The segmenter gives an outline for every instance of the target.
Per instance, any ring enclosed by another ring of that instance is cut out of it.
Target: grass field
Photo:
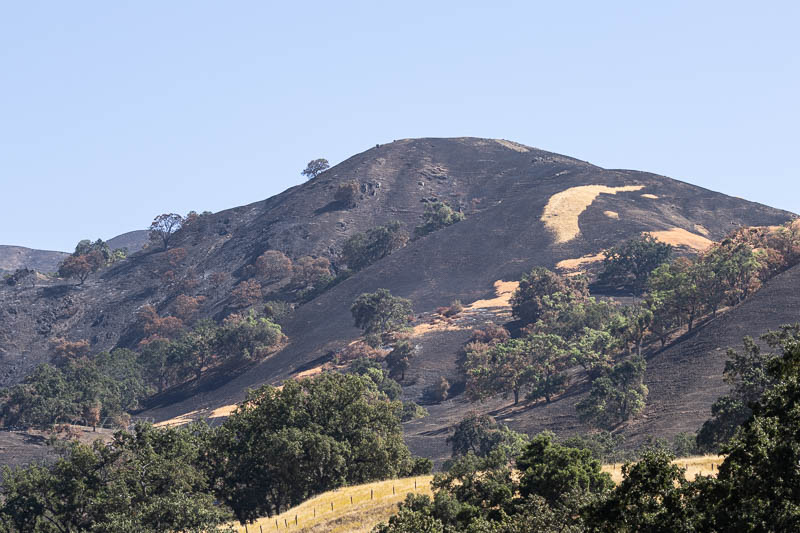
[[[430,483],[433,476],[422,476],[414,478],[404,478],[342,488],[322,494],[303,503],[278,516],[270,518],[263,518],[247,527],[235,525],[237,533],[256,533],[280,531],[292,531],[310,533],[368,533],[375,525],[386,520],[396,512],[398,503],[404,500],[408,493],[426,494],[431,495]],[[724,457],[711,455],[677,459],[674,463],[687,469],[686,477],[692,481],[697,475],[715,475]],[[616,484],[622,480],[621,463],[603,465],[603,470],[610,474]]]
[[[725,457],[714,455],[707,455],[676,459],[673,463],[687,470],[685,474],[688,480],[693,480],[699,475],[709,475],[716,476],[719,466],[723,461]],[[603,466],[603,471],[608,472],[615,483],[619,483],[622,479],[622,468],[623,463],[617,463],[613,464],[607,464]]]
[[[303,503],[278,516],[270,518],[264,518],[246,527],[237,525],[237,532],[257,533],[279,531],[342,533],[346,532],[367,533],[377,524],[388,519],[397,509],[397,504],[405,499],[407,493],[431,494],[430,483],[433,476],[421,476],[414,478],[404,478],[342,488],[322,494]]]

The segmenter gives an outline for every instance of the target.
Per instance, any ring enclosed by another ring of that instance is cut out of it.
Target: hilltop
[[[449,426],[471,408],[495,413],[512,427],[529,431],[548,428],[567,434],[581,429],[570,406],[586,391],[576,387],[549,406],[507,410],[508,401],[497,399],[484,404],[468,404],[458,389],[457,352],[474,327],[489,321],[508,320],[506,286],[536,265],[565,271],[590,267],[599,260],[601,251],[646,231],[676,246],[683,253],[695,253],[740,226],[770,226],[787,222],[792,214],[648,172],[604,169],[586,162],[504,140],[461,138],[453,139],[408,139],[374,147],[350,158],[309,181],[263,201],[200,217],[196,223],[177,233],[171,246],[186,251],[176,268],[183,279],[192,281],[185,294],[205,297],[197,316],[221,320],[231,309],[231,290],[247,276],[247,269],[265,250],[279,250],[293,259],[306,256],[329,258],[335,268],[345,238],[397,219],[410,233],[430,202],[443,201],[467,215],[465,220],[413,242],[297,307],[281,324],[290,342],[278,353],[238,374],[213,376],[199,387],[186,387],[161,397],[143,415],[160,421],[187,414],[202,418],[243,399],[246,389],[316,370],[361,333],[353,326],[348,307],[360,293],[382,288],[411,300],[421,326],[436,308],[457,299],[467,304],[486,299],[452,327],[419,327],[415,341],[420,346],[404,390],[405,398],[420,401],[426,388],[443,376],[454,384],[451,400],[429,407],[430,417],[407,424],[407,439],[412,450],[440,460],[447,452],[444,442]],[[0,288],[0,385],[16,384],[38,363],[51,359],[53,338],[87,339],[95,351],[134,346],[142,337],[135,323],[136,312],[144,305],[153,305],[163,316],[169,313],[178,294],[161,281],[168,253],[150,246],[88,279],[81,289],[62,281],[46,281],[36,287]],[[787,301],[786,310],[756,322],[747,319],[765,306],[782,307],[784,292],[777,289],[771,300],[753,298],[745,315],[744,305],[716,323],[738,320],[742,327],[723,328],[710,323],[655,356],[647,377],[652,393],[644,421],[625,430],[634,436],[665,435],[697,427],[708,416],[710,404],[724,387],[721,377],[725,347],[739,343],[743,333],[756,335],[797,315],[797,307]],[[333,198],[339,184],[355,180],[359,191],[354,206],[344,206]],[[676,409],[683,418],[676,424]]]

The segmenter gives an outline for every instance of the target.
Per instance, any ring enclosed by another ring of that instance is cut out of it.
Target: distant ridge
[[[69,253],[60,251],[39,250],[20,246],[6,245],[0,245],[0,273],[9,273],[21,268],[28,268],[43,273],[51,273],[57,271],[59,264]],[[139,251],[148,243],[148,230],[134,230],[112,238],[107,241],[111,249],[127,248],[129,255]]]
[[[68,254],[64,252],[32,249],[26,247],[7,245],[0,245],[0,273],[12,272],[21,268],[29,268],[44,273],[54,272],[58,269],[58,265]]]

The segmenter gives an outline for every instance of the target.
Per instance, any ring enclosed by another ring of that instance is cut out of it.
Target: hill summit
[[[395,221],[412,234],[428,206],[442,201],[466,217],[461,222],[424,236],[318,294],[309,294],[281,323],[289,342],[279,352],[235,375],[218,375],[206,383],[163,396],[144,414],[161,421],[191,412],[203,417],[243,399],[246,389],[265,383],[273,383],[317,368],[359,336],[348,308],[359,294],[383,288],[411,300],[415,314],[422,317],[458,298],[467,305],[500,298],[499,305],[473,305],[472,320],[458,327],[421,329],[415,332],[418,352],[403,394],[417,400],[439,378],[458,384],[457,352],[473,328],[503,313],[503,287],[537,265],[572,272],[598,261],[600,252],[645,231],[687,253],[696,253],[739,226],[770,226],[787,222],[793,214],[647,172],[604,169],[580,160],[504,140],[471,138],[401,140],[371,148],[276,196],[245,206],[202,216],[176,233],[169,247],[180,255],[153,245],[89,278],[81,288],[60,280],[44,282],[35,287],[3,287],[0,291],[0,384],[18,383],[37,364],[51,359],[53,339],[87,340],[95,351],[137,346],[143,335],[135,320],[142,307],[150,304],[162,317],[172,313],[178,296],[203,297],[193,318],[222,319],[234,309],[232,292],[248,279],[252,266],[265,251],[278,250],[293,260],[304,257],[328,259],[336,272],[346,238]],[[410,445],[432,457],[440,453],[445,429],[469,407],[455,386],[450,400],[431,409],[431,416],[408,426]],[[335,195],[344,183],[355,186],[351,201],[343,202]],[[535,428],[536,412],[519,417],[521,429]],[[275,299],[279,289],[264,288],[263,300]],[[564,418],[563,429],[575,429],[575,421]],[[697,407],[696,419],[709,410],[707,404]],[[657,434],[661,426],[649,426]]]

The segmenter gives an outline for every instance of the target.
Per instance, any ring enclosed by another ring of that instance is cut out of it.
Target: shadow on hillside
[[[78,286],[71,284],[61,284],[42,288],[41,295],[45,298],[59,298],[65,296],[70,293],[79,290]]]
[[[142,407],[136,412],[140,412],[177,403],[202,393],[208,393],[218,389],[233,379],[241,375],[254,366],[258,362],[246,362],[248,363],[231,364],[208,370],[198,381],[194,380],[177,385],[153,396],[142,402]]]

